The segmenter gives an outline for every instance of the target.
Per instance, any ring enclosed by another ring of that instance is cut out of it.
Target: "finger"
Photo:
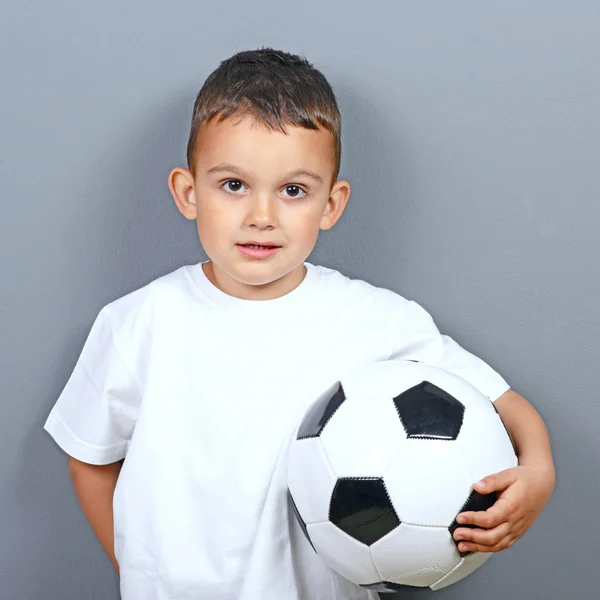
[[[493,545],[489,545],[472,542],[460,542],[458,548],[460,552],[498,552],[510,548],[514,544],[515,538],[509,535],[505,537],[497,543]]]
[[[493,506],[485,511],[468,511],[461,513],[457,516],[457,523],[460,525],[471,525],[488,529],[492,528],[509,521],[511,514],[509,508],[499,499]]]
[[[527,529],[526,522],[525,518],[519,518],[513,525],[511,529],[512,529],[513,533],[516,537],[517,539],[523,535]]]
[[[510,526],[508,523],[504,523],[490,530],[480,529],[468,529],[470,528],[457,529],[454,533],[454,539],[458,541],[473,542],[473,543],[488,546],[494,546],[500,542],[505,538],[513,534]]]
[[[517,480],[515,468],[511,468],[506,470],[490,475],[472,485],[476,491],[482,494],[487,494],[496,491],[504,491]]]
[[[525,523],[525,519],[521,519],[516,522],[511,524],[510,531],[510,535],[514,538],[514,542],[515,541],[521,538],[525,533],[527,529]]]

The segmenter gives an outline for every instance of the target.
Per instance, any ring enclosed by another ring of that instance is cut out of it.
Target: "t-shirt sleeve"
[[[400,330],[395,331],[394,347],[390,359],[417,360],[453,373],[461,377],[470,383],[494,402],[505,392],[511,388],[503,377],[482,360],[463,348],[449,336],[441,334],[429,313],[415,301],[406,301],[400,316]]]
[[[116,462],[125,457],[137,417],[140,403],[140,392],[115,343],[108,310],[106,306],[98,315],[92,327],[73,371],[43,427],[67,454],[83,462],[100,465]]]

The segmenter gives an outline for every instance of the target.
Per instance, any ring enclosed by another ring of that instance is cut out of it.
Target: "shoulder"
[[[348,276],[335,269],[319,265],[313,265],[319,274],[319,280],[322,290],[338,305],[342,302],[351,306],[361,307],[372,310],[395,311],[408,307],[412,303],[399,293],[383,287],[377,286],[365,280]]]
[[[136,339],[141,331],[149,329],[155,320],[179,313],[186,302],[193,293],[193,282],[190,276],[188,266],[182,266],[173,271],[154,279],[145,285],[122,296],[105,305],[101,311],[109,320],[113,331],[124,337],[129,335],[129,339]]]

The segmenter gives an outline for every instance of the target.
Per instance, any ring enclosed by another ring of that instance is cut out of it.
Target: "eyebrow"
[[[246,176],[242,169],[231,164],[223,163],[210,168],[207,172],[209,174],[224,172],[231,172],[241,177]],[[305,169],[298,169],[287,174],[286,177],[288,179],[300,176],[306,176],[320,183],[323,183],[323,178],[316,173]]]

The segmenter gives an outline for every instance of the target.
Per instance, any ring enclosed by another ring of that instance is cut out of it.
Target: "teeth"
[[[263,249],[270,248],[267,246],[263,246],[247,244],[246,247],[254,249]]]

